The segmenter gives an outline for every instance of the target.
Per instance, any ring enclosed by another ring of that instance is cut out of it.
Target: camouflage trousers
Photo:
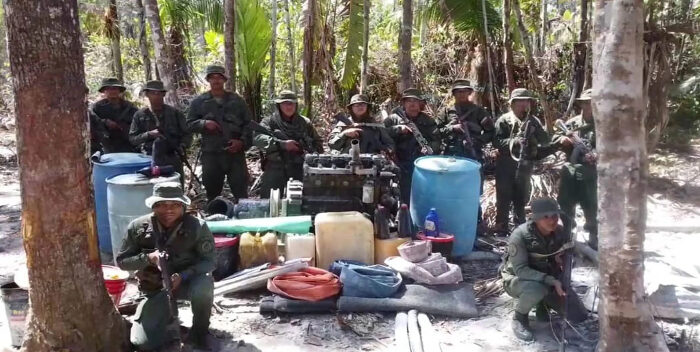
[[[548,307],[560,313],[564,305],[563,298],[557,295],[553,287],[542,282],[526,280],[522,280],[516,277],[504,281],[504,290],[512,297],[517,298],[517,303],[515,309],[516,312],[526,315],[540,303],[544,303]],[[585,320],[587,315],[587,311],[580,300],[577,294],[569,287],[566,288],[567,294],[566,298],[567,310],[567,319],[572,322],[579,322]]]
[[[562,211],[568,218],[562,220],[575,219],[575,209],[577,204],[581,206],[586,221],[584,229],[590,233],[589,242],[592,246],[597,247],[598,234],[597,227],[597,179],[595,175],[595,168],[590,166],[565,164],[562,169],[560,175],[559,193],[557,199]]]

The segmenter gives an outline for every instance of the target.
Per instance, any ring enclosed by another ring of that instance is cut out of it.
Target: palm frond
[[[484,29],[482,5],[482,0],[431,0],[428,9],[428,16],[431,20],[443,23],[448,22],[452,22],[456,29],[462,32],[475,33],[484,35]],[[500,16],[490,1],[486,0],[486,7],[488,27],[490,33],[494,34],[500,31],[501,27],[501,21]]]
[[[362,52],[364,23],[364,5],[363,0],[349,0],[349,18],[346,41],[347,43],[344,62],[340,82],[341,87],[348,90],[352,88],[357,81],[358,76],[360,72],[360,68]]]
[[[235,50],[236,57],[239,68],[239,76],[242,82],[250,86],[255,84],[266,62],[271,43],[272,31],[271,25],[267,12],[263,6],[258,0],[236,0]]]
[[[223,33],[224,14],[223,9],[223,0],[189,0],[193,11],[198,15],[191,19],[198,26],[215,31],[219,33]]]

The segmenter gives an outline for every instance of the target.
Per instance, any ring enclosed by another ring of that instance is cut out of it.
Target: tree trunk
[[[144,8],[143,4],[143,0],[136,0],[137,11],[137,15],[139,23],[140,30],[139,31],[139,49],[141,54],[143,67],[144,69],[145,81],[148,81],[152,79],[151,61],[148,46],[147,28],[146,24]]]
[[[116,0],[110,0],[108,12],[108,22],[109,28],[108,28],[111,44],[113,73],[122,83],[124,79],[122,62],[122,58],[120,46],[120,31]]]
[[[226,88],[232,91],[235,91],[236,76],[235,49],[235,0],[224,0],[224,12],[225,16],[224,29],[224,43],[225,67],[230,79],[226,83]]]
[[[285,18],[287,29],[287,43],[289,55],[290,86],[290,89],[296,93],[297,92],[296,77],[296,66],[295,53],[296,49],[294,45],[291,23],[289,5],[289,0],[283,0],[284,9],[285,13]]]
[[[272,28],[272,32],[270,52],[270,73],[269,78],[268,97],[273,98],[275,94],[276,76],[275,78],[276,68],[276,57],[277,35],[277,29],[278,23],[277,14],[278,4],[277,0],[272,0],[271,9]]]
[[[530,38],[524,23],[519,3],[519,0],[513,0],[512,5],[516,15],[519,30],[525,51],[525,54],[532,85],[539,96],[541,105],[543,109],[544,119],[548,127],[551,128],[554,122],[554,113],[547,99],[547,95],[542,83],[538,75],[537,66],[533,58],[532,49]]]
[[[600,274],[601,300],[599,309],[600,325],[600,341],[598,351],[668,351],[663,334],[655,323],[649,304],[645,297],[644,276],[644,240],[646,217],[646,196],[647,158],[645,140],[645,107],[643,73],[644,68],[643,17],[643,0],[596,0],[593,46],[593,114],[596,121],[598,137],[597,150],[599,154],[598,171],[600,254],[599,270]]]
[[[581,15],[581,19],[579,31],[579,39],[577,43],[574,43],[574,48],[573,56],[574,56],[571,94],[566,113],[564,115],[565,118],[569,116],[573,108],[575,100],[581,93],[585,78],[585,69],[587,57],[588,43],[588,0],[581,0],[581,7],[580,11]]]
[[[303,94],[305,106],[305,114],[310,117],[312,110],[312,91],[311,87],[313,79],[315,66],[313,61],[314,55],[314,37],[316,32],[318,7],[317,0],[306,0],[305,6],[306,6],[305,12],[304,25],[305,25],[303,37],[304,42],[303,49],[303,72],[304,90]]]
[[[413,19],[412,0],[403,0],[403,10],[402,23],[399,38],[399,56],[398,65],[400,73],[399,93],[405,89],[412,87],[411,70],[411,47],[412,41]]]
[[[540,2],[541,6],[540,21],[541,23],[539,37],[539,41],[538,39],[539,45],[539,56],[542,56],[544,54],[546,47],[546,38],[548,30],[549,30],[548,25],[548,15],[547,0],[543,0]]]
[[[190,73],[189,64],[186,58],[185,41],[185,29],[183,24],[177,23],[172,23],[168,35],[168,50],[167,52],[170,57],[169,60],[172,64],[175,86],[180,89],[186,89],[189,91],[193,91],[193,83]]]
[[[508,91],[508,96],[515,89],[517,88],[514,76],[514,71],[512,37],[512,33],[510,29],[511,9],[511,0],[503,0],[503,14],[502,16],[503,32],[504,64],[506,83]]]
[[[146,17],[151,27],[157,69],[157,73],[168,91],[165,98],[166,103],[178,107],[181,105],[178,98],[176,82],[174,71],[174,64],[171,60],[171,56],[168,53],[169,49],[167,46],[166,39],[163,32],[160,18],[157,0],[144,0]]]
[[[77,0],[5,0],[4,5],[8,34],[8,49],[15,101],[22,207],[22,233],[29,274],[31,310],[22,350],[30,352],[39,351],[122,351],[127,341],[124,321],[115,309],[104,287],[99,256],[88,159],[87,130],[83,50],[80,38]]]
[[[362,63],[361,75],[360,92],[362,94],[366,94],[367,87],[368,83],[368,59],[370,27],[370,14],[371,0],[364,0],[363,11],[364,9],[364,19],[363,40]]]

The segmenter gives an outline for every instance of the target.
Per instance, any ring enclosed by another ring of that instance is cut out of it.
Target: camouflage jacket
[[[559,250],[568,240],[565,230],[560,226],[556,229],[554,234],[549,236],[543,236],[536,227],[535,222],[530,220],[515,229],[511,235],[508,242],[508,249],[503,266],[501,269],[501,275],[506,282],[517,276],[520,280],[525,280],[542,282],[551,286],[560,273],[556,268],[554,255],[542,258],[535,258],[531,254],[549,255]]]
[[[281,143],[287,138],[298,142],[302,147],[306,153],[312,152],[319,153],[323,153],[323,141],[316,131],[312,123],[307,117],[297,114],[289,121],[282,119],[278,111],[273,114],[274,115],[264,118],[259,124],[279,136],[271,136],[260,133],[256,133],[254,139],[254,145],[263,152],[268,162],[285,162],[297,164],[303,164],[304,159],[302,154],[292,154],[283,149]]]
[[[177,226],[167,231],[161,230],[161,234],[167,238],[165,248],[169,256],[168,262],[171,273],[180,273],[185,280],[194,275],[210,273],[215,268],[214,237],[204,221],[186,213],[182,220]],[[117,265],[124,270],[135,270],[140,271],[154,265],[149,262],[147,255],[157,249],[153,233],[153,224],[151,220],[152,214],[148,214],[134,220],[129,224],[127,232],[117,257]]]
[[[361,130],[359,137],[358,137],[361,153],[377,154],[383,151],[393,151],[394,147],[394,142],[387,132],[386,128],[373,126],[367,126],[361,124],[355,127]],[[331,132],[329,138],[328,144],[331,149],[346,153],[351,149],[351,138],[346,137],[342,132],[352,127],[341,121],[339,121]],[[371,121],[372,124],[382,124],[378,122]]]
[[[504,158],[511,159],[513,153],[516,157],[520,157],[520,145],[517,141],[524,136],[524,121],[520,120],[513,112],[509,112],[499,117],[495,124],[494,146],[499,150],[499,159]],[[534,131],[531,135],[528,145],[529,149],[525,154],[528,159],[536,160],[541,159],[555,152],[556,150],[556,145],[552,143],[551,139],[538,118],[531,116]],[[511,142],[514,148],[511,151]]]
[[[389,117],[384,120],[384,124],[390,137],[394,140],[396,151],[396,155],[400,164],[412,164],[414,160],[421,156],[421,148],[413,133],[403,134],[400,133],[399,125],[406,125],[405,119],[407,119],[404,108],[400,107],[395,109]],[[436,155],[440,153],[440,137],[437,125],[434,119],[421,112],[413,121]]]
[[[135,150],[131,144],[128,136],[133,117],[137,110],[136,106],[130,102],[122,99],[119,105],[113,105],[105,98],[94,103],[90,109],[94,115],[96,123],[100,125],[98,130],[104,131],[100,142],[101,142],[105,153],[118,152],[131,152]],[[106,127],[106,120],[111,120],[117,123],[121,128],[121,130],[110,129]]]
[[[140,109],[134,116],[129,134],[129,138],[132,144],[149,155],[152,155],[152,149],[155,138],[150,136],[147,132],[159,128],[165,139],[168,150],[161,151],[159,152],[170,154],[174,153],[176,148],[182,151],[186,150],[189,146],[191,142],[191,134],[188,129],[186,124],[184,115],[178,110],[167,104],[163,106],[163,110],[160,115],[156,116],[149,108]]]
[[[229,140],[234,139],[240,139],[244,144],[244,149],[247,150],[252,144],[252,131],[249,125],[251,119],[251,115],[245,102],[241,96],[235,93],[227,92],[220,102],[209,92],[206,92],[194,99],[191,103],[187,117],[187,126],[192,133],[202,133],[201,146],[203,152],[224,152]],[[204,126],[207,120],[212,120],[218,123],[221,127],[223,133],[215,134],[210,134],[206,132]]]
[[[486,110],[479,106],[474,104],[467,104],[450,107],[443,109],[438,116],[437,122],[442,140],[444,154],[448,155],[463,156],[467,156],[470,152],[466,150],[464,145],[465,134],[453,131],[453,126],[464,122],[468,128],[477,157],[481,157],[483,146],[492,141],[494,134],[494,126],[489,114]],[[487,122],[482,125],[482,121]]]

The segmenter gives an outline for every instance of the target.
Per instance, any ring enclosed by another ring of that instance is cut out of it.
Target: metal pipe
[[[360,141],[357,139],[353,139],[351,142],[351,146],[350,153],[352,161],[351,162],[352,165],[359,165],[360,163]]]

